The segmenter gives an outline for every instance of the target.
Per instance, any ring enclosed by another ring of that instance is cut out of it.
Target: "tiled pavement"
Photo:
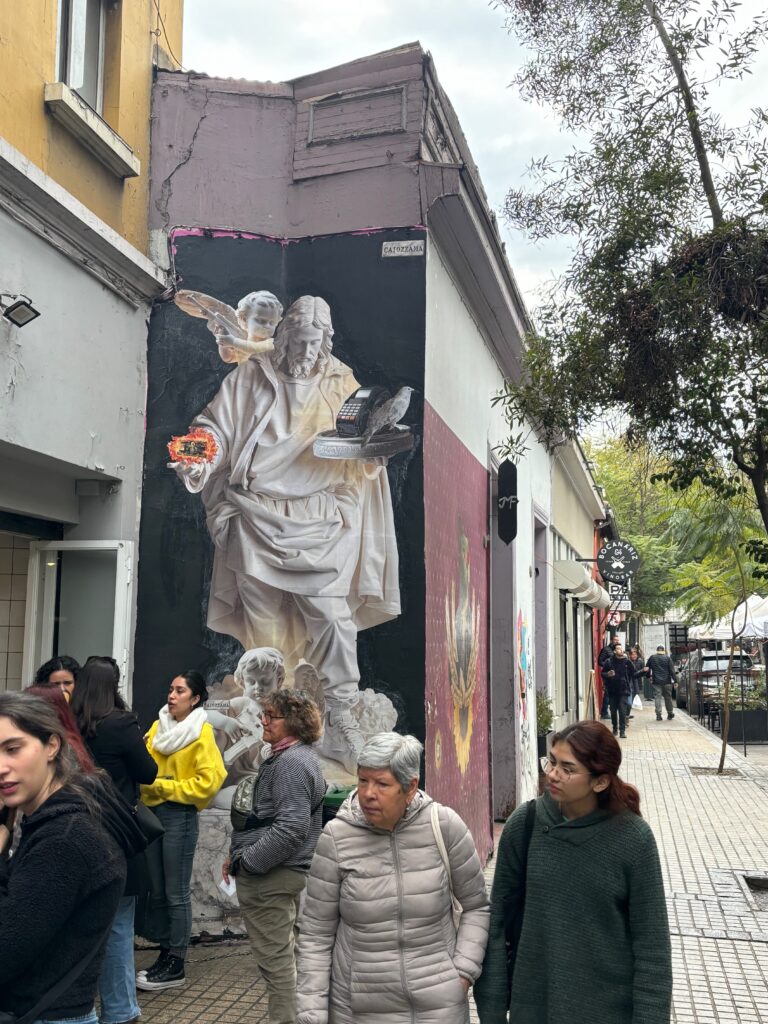
[[[651,822],[659,843],[667,890],[674,964],[674,1005],[672,1020],[677,1024],[757,1024],[768,1019],[768,892],[748,888],[743,873],[768,881],[768,767],[756,765],[729,749],[726,766],[738,774],[718,777],[693,773],[690,768],[716,768],[719,758],[719,740],[680,711],[673,721],[656,722],[652,706],[635,713],[624,746],[623,776],[641,789],[643,815]],[[268,1022],[264,990],[244,941],[195,946],[190,952],[187,986],[167,993],[139,993],[144,1020],[153,1024],[259,1024]],[[138,951],[137,964],[142,968],[154,959],[155,952]],[[492,859],[486,871],[490,881],[494,864]]]

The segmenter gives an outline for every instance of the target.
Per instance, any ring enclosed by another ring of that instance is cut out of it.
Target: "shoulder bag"
[[[507,959],[507,987],[510,997],[515,962],[521,935],[525,911],[528,852],[535,822],[536,800],[534,799],[528,802],[526,811],[521,856],[521,870],[520,883],[515,893],[505,899],[503,909],[503,917]]]
[[[20,1017],[5,1011],[0,1011],[0,1024],[33,1024],[47,1008],[54,1004],[59,997],[63,995],[80,976],[91,962],[106,940],[112,928],[112,919],[110,923],[92,949],[57,982],[45,994],[29,1011]]]
[[[446,872],[449,888],[453,922],[456,930],[458,929],[463,909],[454,892],[450,863],[439,821],[439,804],[433,801],[430,812],[432,828],[436,844]]]
[[[165,834],[165,828],[151,809],[146,805],[139,801],[134,809],[134,815],[136,823],[143,834],[148,846]]]

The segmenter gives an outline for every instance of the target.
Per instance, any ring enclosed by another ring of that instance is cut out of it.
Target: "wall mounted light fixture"
[[[0,294],[0,309],[4,317],[18,327],[24,326],[39,316],[40,312],[32,305],[32,301],[27,296],[19,294]]]

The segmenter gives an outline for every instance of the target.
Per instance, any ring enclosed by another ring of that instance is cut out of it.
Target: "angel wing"
[[[302,659],[296,667],[294,671],[294,688],[303,690],[309,694],[314,700],[322,716],[325,711],[325,701],[323,688],[316,670],[312,665]]]
[[[206,320],[206,325],[217,340],[221,357],[224,362],[229,363],[246,361],[250,353],[234,346],[220,343],[217,337],[223,332],[240,341],[247,342],[247,333],[238,321],[236,310],[221,300],[198,291],[182,289],[175,294],[174,301],[178,307],[189,315]]]

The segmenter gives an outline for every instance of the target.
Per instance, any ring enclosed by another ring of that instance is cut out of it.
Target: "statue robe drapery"
[[[333,429],[341,404],[358,386],[350,368],[331,356],[319,373],[302,382],[277,371],[267,356],[249,358],[225,377],[216,396],[190,426],[210,430],[219,448],[215,459],[198,482],[184,479],[189,490],[201,493],[215,550],[208,609],[208,627],[233,636],[248,646],[237,574],[289,594],[347,598],[358,631],[400,615],[398,560],[390,491],[386,470],[355,460],[318,460],[312,453],[313,440],[320,431]]]

